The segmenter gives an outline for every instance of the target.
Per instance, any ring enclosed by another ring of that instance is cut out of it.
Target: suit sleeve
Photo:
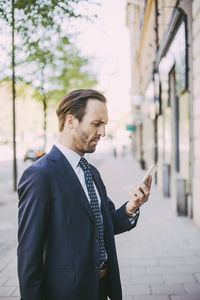
[[[119,234],[130,230],[136,227],[139,216],[139,212],[134,219],[134,222],[131,222],[125,210],[125,207],[127,202],[122,205],[119,209],[115,209],[114,203],[107,197],[107,201],[109,210],[112,217],[114,228],[114,232],[115,234]]]
[[[43,280],[43,253],[48,222],[49,204],[49,191],[45,176],[41,170],[34,166],[31,166],[26,170],[22,176],[18,186],[19,205],[18,220],[18,273],[21,297],[24,300],[45,300]]]

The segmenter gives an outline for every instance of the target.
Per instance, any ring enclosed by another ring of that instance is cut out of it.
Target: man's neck
[[[76,153],[80,155],[80,156],[84,156],[85,153],[83,153],[75,149],[71,144],[72,143],[67,142],[66,139],[62,139],[62,138],[61,136],[58,140],[58,144],[59,143],[63,146]]]

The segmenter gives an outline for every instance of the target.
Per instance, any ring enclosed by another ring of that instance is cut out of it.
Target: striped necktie
[[[80,160],[79,164],[83,171],[84,172],[85,180],[88,192],[90,199],[90,203],[92,210],[94,214],[96,225],[98,229],[99,235],[99,246],[100,254],[99,252],[100,265],[101,265],[105,262],[106,258],[106,253],[104,241],[103,225],[101,219],[101,215],[98,201],[97,196],[95,191],[94,186],[92,175],[88,161],[83,157]]]

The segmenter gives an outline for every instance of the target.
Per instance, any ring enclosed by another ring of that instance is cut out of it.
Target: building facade
[[[172,202],[172,209],[179,215],[187,215],[194,219],[195,224],[200,228],[200,192],[198,186],[200,179],[200,110],[199,105],[200,83],[200,70],[199,66],[200,56],[200,1],[196,0],[151,0],[141,1],[129,0],[127,4],[127,24],[130,33],[132,82],[131,93],[132,102],[133,122],[136,130],[133,135],[133,153],[141,163],[142,167],[147,168],[154,163],[158,163],[159,167],[156,177],[156,181],[164,196],[170,198]]]
[[[193,107],[192,114],[192,134],[191,138],[193,150],[192,161],[193,170],[192,174],[193,184],[193,217],[196,224],[200,227],[200,188],[199,184],[200,180],[200,66],[199,68],[200,62],[200,1],[196,0],[193,0],[192,7],[193,26],[192,35],[192,42],[193,46],[192,57],[192,66],[193,70],[192,81],[192,103]]]

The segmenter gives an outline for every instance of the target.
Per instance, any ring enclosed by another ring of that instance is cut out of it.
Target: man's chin
[[[96,148],[96,145],[95,147],[87,149],[86,153],[91,153],[95,152]]]
[[[84,152],[87,153],[91,153],[95,152],[96,148],[96,145],[88,147],[86,151]]]

